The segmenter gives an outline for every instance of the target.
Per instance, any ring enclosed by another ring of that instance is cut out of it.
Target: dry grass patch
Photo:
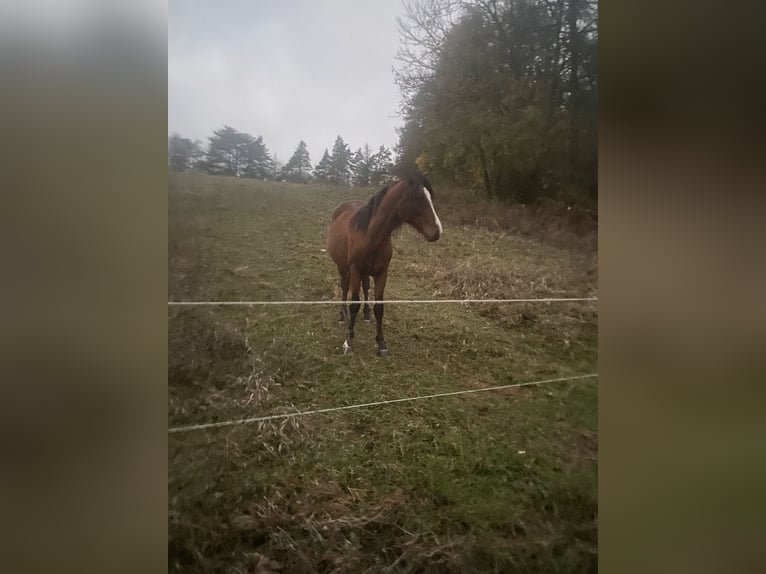
[[[177,572],[313,573],[318,572],[594,572],[597,541],[597,386],[594,380],[450,397],[169,435],[169,571]],[[360,324],[355,355],[343,356],[337,307],[169,308],[169,425],[180,426],[544,379],[593,372],[597,367],[597,314],[592,304],[482,305],[392,305],[386,312],[386,333],[393,356],[381,361],[374,353],[374,325]],[[329,213],[341,200],[368,196],[371,191],[279,184],[199,176],[172,176],[169,203],[169,293],[177,300],[331,299],[338,290],[335,269],[322,250]],[[595,251],[580,244],[562,245],[525,238],[503,226],[502,218],[517,215],[496,208],[497,226],[455,221],[470,217],[437,191],[436,207],[446,224],[443,239],[430,245],[407,228],[397,235],[387,294],[389,298],[481,298],[587,296],[594,292],[597,269]]]

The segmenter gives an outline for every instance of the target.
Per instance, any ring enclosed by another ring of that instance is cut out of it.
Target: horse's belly
[[[392,251],[386,248],[373,251],[361,251],[354,253],[351,259],[351,264],[358,269],[361,275],[375,276],[384,273],[388,268],[392,255]]]
[[[343,214],[332,223],[328,232],[326,246],[328,254],[340,269],[347,268],[348,264],[347,239],[345,228],[347,225],[348,214]]]

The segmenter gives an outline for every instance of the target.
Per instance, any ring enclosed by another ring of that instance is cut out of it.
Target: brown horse
[[[389,184],[374,195],[366,204],[362,201],[348,201],[341,204],[334,210],[327,236],[327,251],[338,268],[343,302],[339,320],[347,325],[347,336],[343,345],[344,354],[350,352],[352,348],[356,316],[360,308],[360,286],[364,287],[365,304],[364,319],[369,322],[368,294],[370,277],[374,278],[374,285],[377,352],[379,356],[388,356],[388,351],[382,330],[384,292],[389,266],[393,252],[391,234],[404,223],[410,224],[429,241],[437,241],[442,233],[442,225],[432,203],[433,189],[423,174],[417,173],[406,179]],[[346,304],[349,288],[352,302],[347,311]]]

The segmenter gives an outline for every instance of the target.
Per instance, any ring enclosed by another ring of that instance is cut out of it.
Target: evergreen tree
[[[350,170],[349,161],[351,154],[349,147],[343,140],[339,134],[334,144],[332,153],[330,157],[330,167],[328,176],[330,182],[336,185],[348,185],[350,176]]]
[[[246,161],[246,142],[238,131],[229,126],[225,126],[221,129],[214,131],[214,135],[209,138],[209,144],[204,163],[205,168],[210,174],[241,177]]]
[[[393,169],[393,165],[391,151],[382,144],[377,153],[370,158],[370,185],[377,187],[382,185],[388,181],[391,177]]]
[[[331,158],[326,147],[323,157],[316,166],[314,170],[314,177],[317,181],[322,183],[326,183],[330,182]]]
[[[197,166],[205,155],[200,142],[181,137],[177,134],[174,134],[168,138],[168,166],[171,171],[181,172],[190,170]]]
[[[250,134],[239,132],[228,125],[223,128],[215,131],[213,136],[209,138],[209,144],[204,163],[205,168],[210,174],[263,179],[272,179],[274,175],[274,162],[261,136],[255,137]]]
[[[301,140],[293,155],[284,167],[282,171],[283,178],[288,181],[300,183],[305,183],[309,181],[311,177],[312,166],[309,153],[306,142]]]
[[[261,136],[255,137],[246,133],[240,134],[244,153],[244,158],[241,173],[242,177],[254,178],[264,180],[273,179],[274,175],[274,161],[265,145]]]
[[[360,159],[362,159],[361,153],[361,149],[359,149],[355,152],[350,152],[348,162],[348,171],[349,173],[347,181],[348,185],[354,185],[355,175],[358,169],[358,163]]]
[[[364,156],[360,147],[352,156],[350,160],[351,172],[351,183],[355,186],[360,186],[360,171],[364,169]]]
[[[355,169],[353,175],[353,185],[361,187],[367,187],[371,185],[370,177],[371,175],[372,161],[371,150],[368,144],[365,144],[364,148],[360,148],[355,154],[354,161]]]

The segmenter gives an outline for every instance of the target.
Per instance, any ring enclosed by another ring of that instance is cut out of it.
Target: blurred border
[[[766,328],[762,217],[764,213],[763,149],[758,111],[763,100],[764,48],[759,44],[755,13],[722,3],[602,2],[600,13],[600,286],[599,502],[600,512],[599,563],[603,572],[713,572],[764,571],[766,552],[760,540],[766,529],[763,486],[766,482],[766,462],[762,453]]]
[[[33,1],[0,8],[0,63],[4,85],[0,97],[4,128],[1,149],[4,156],[2,230],[4,312],[0,396],[0,442],[4,456],[0,500],[5,526],[2,538],[5,571],[165,571],[167,567],[167,424],[166,414],[167,124],[167,7],[158,2]]]

